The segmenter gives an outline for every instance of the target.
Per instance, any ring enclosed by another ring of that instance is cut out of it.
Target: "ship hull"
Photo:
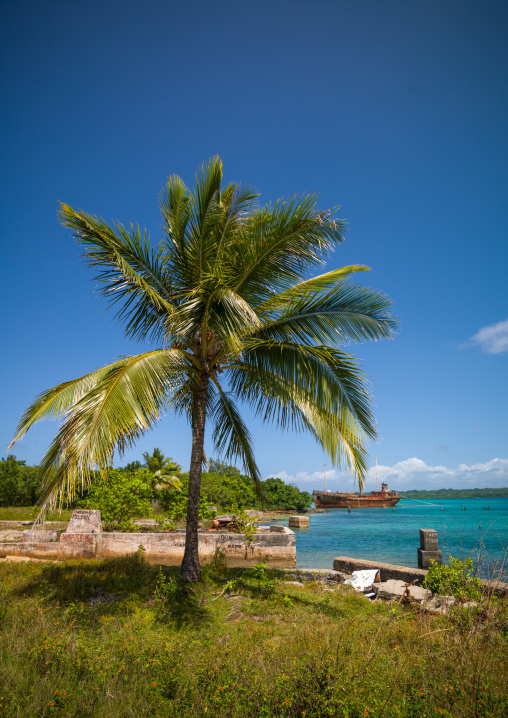
[[[345,509],[370,508],[374,507],[381,508],[385,508],[395,506],[400,500],[400,496],[391,496],[381,497],[365,495],[358,495],[352,494],[349,496],[335,496],[332,494],[321,494],[314,491],[314,501],[316,508],[340,508]]]

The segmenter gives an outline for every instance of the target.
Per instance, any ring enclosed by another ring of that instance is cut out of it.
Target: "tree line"
[[[508,487],[503,488],[494,488],[454,489],[424,490],[411,490],[400,492],[401,498],[416,499],[425,499],[464,498],[508,498]]]
[[[175,520],[185,517],[188,494],[189,474],[182,471],[179,465],[156,448],[152,453],[143,453],[143,460],[131,462],[120,468],[109,468],[104,478],[77,492],[73,499],[64,503],[67,508],[81,507],[102,508],[115,505],[120,515],[126,502],[136,507],[134,513],[142,515],[155,505],[162,511],[172,515]],[[261,503],[254,480],[243,473],[236,467],[212,458],[203,470],[200,497],[203,507],[214,505],[221,511],[228,512],[242,509],[267,507],[276,510],[304,510],[311,506],[313,496],[292,484],[287,484],[278,478],[270,478],[261,482],[264,497]],[[34,506],[42,495],[43,489],[37,466],[28,466],[24,460],[18,460],[13,454],[0,460],[0,506]]]

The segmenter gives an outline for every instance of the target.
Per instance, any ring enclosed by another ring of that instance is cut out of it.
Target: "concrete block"
[[[59,529],[31,529],[23,531],[23,535],[22,540],[24,543],[29,542],[59,542],[62,531]]]
[[[438,550],[432,551],[419,549],[418,547],[417,551],[418,557],[418,567],[421,569],[429,569],[434,561],[435,562],[440,565],[442,564],[442,552]]]
[[[265,512],[252,509],[250,509],[245,511],[245,513],[249,518],[257,520],[262,520]]]
[[[303,516],[297,515],[295,516],[289,516],[289,526],[293,528],[309,528],[309,516]]]
[[[6,556],[16,556],[30,558],[49,560],[59,560],[63,558],[61,546],[60,542],[21,542],[0,544],[0,551]]]
[[[433,551],[438,551],[438,536],[436,530],[428,529],[419,529],[420,537],[420,547],[422,550]]]
[[[270,525],[270,532],[273,533],[284,533],[285,531],[285,527],[281,525]]]
[[[102,532],[101,518],[101,514],[99,510],[88,510],[74,510],[70,521],[65,533],[70,534],[96,534]]]
[[[0,529],[0,544],[4,542],[10,543],[24,540],[23,539],[24,531],[11,529]]]
[[[432,593],[430,590],[422,588],[418,586],[412,586],[406,587],[405,582],[392,579],[384,582],[373,584],[373,590],[378,598],[391,599],[391,598],[400,599],[406,592],[406,588],[408,588],[411,598],[418,602],[428,601],[432,597]]]
[[[456,599],[451,596],[434,596],[429,600],[424,603],[424,607],[426,611],[434,615],[446,615],[448,612],[450,607],[453,607],[456,603]]]

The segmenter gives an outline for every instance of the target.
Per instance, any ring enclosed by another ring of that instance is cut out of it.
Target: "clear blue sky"
[[[328,267],[365,262],[373,271],[362,280],[392,296],[402,324],[395,341],[354,347],[371,379],[381,443],[371,448],[392,487],[508,486],[507,420],[508,314],[506,218],[508,97],[508,4],[503,0],[433,0],[417,3],[404,0],[359,0],[230,2],[116,1],[4,3],[1,37],[1,152],[2,322],[0,444],[4,456],[22,411],[39,391],[142,349],[125,339],[95,291],[90,271],[79,259],[80,250],[57,220],[57,200],[124,223],[140,221],[157,240],[160,234],[156,195],[169,173],[177,173],[190,183],[200,162],[217,152],[224,160],[226,179],[255,184],[266,201],[294,192],[319,192],[321,208],[341,204],[340,216],[349,221],[349,234]],[[304,488],[320,487],[324,456],[309,437],[279,432],[250,418],[261,474],[293,477]],[[190,429],[170,416],[124,460],[135,458],[157,445],[187,468],[190,455]],[[33,429],[13,451],[31,464],[40,460],[57,426],[48,422]],[[329,489],[339,487],[338,474],[329,474]]]

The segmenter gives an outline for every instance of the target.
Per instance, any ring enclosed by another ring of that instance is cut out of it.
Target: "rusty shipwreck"
[[[389,491],[387,483],[382,483],[381,491],[374,491],[368,494],[357,493],[353,492],[336,492],[313,490],[313,497],[316,508],[337,508],[350,509],[379,507],[383,508],[392,507],[400,501],[400,496],[399,492],[393,491]]]

